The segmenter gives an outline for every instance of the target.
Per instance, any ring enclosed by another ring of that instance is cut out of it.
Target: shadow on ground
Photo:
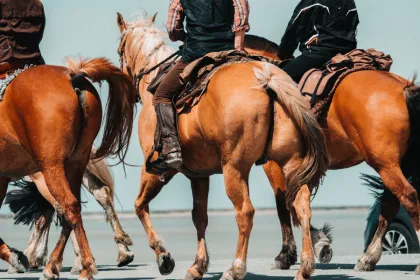
[[[378,265],[376,266],[376,270],[381,270],[400,271],[412,272],[416,269],[416,265],[406,265],[403,264],[399,265]],[[329,263],[331,264],[316,264],[316,269],[329,270],[343,269],[348,270],[353,270],[355,265],[353,264],[335,264]]]
[[[273,279],[280,280],[290,280],[294,279],[294,276],[283,276],[279,275],[273,276],[260,275],[251,273],[247,273],[247,274],[244,280],[275,280]],[[346,275],[342,274],[339,274],[335,275],[327,275],[313,276],[312,279],[315,280],[365,280],[365,279],[353,276]],[[220,279],[222,275],[222,273],[209,273],[202,279]]]

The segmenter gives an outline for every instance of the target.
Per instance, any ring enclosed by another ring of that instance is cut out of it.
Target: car
[[[384,241],[382,246],[383,250],[383,254],[389,255],[398,254],[411,254],[420,253],[420,248],[418,239],[410,217],[404,208],[401,206],[398,213],[391,223],[385,235]],[[380,199],[383,194],[384,186],[380,177],[364,174],[362,174],[360,178],[364,181],[364,185],[368,186],[372,193],[375,197],[375,201],[370,208],[364,233],[364,250],[366,251],[375,233],[378,226],[380,213]]]

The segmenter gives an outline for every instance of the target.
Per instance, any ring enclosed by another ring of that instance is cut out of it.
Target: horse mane
[[[275,43],[263,37],[262,37],[255,35],[246,35],[245,38],[244,47],[247,48],[259,51],[267,52],[275,55],[278,56],[278,45]]]
[[[127,57],[130,57],[130,68],[136,71],[141,71],[152,67],[165,59],[175,51],[165,43],[166,34],[163,31],[155,27],[153,23],[148,19],[146,15],[141,15],[136,19],[126,23],[127,28],[121,35],[120,41],[125,40],[126,47],[125,49]],[[157,71],[151,74],[156,76]]]

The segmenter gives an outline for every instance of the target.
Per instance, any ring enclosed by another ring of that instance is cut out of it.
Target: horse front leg
[[[163,275],[168,275],[175,269],[175,262],[164,246],[162,241],[153,227],[150,217],[149,208],[149,204],[159,193],[175,174],[168,175],[163,181],[157,176],[146,173],[144,165],[141,174],[141,182],[140,191],[135,203],[135,211],[143,226],[148,238],[151,249],[155,252],[156,258],[160,273]]]
[[[27,271],[29,267],[28,259],[23,253],[15,249],[10,247],[0,238],[0,258],[8,263],[18,271],[22,273]],[[6,195],[7,190],[10,179],[4,177],[0,177],[0,209],[4,199]]]

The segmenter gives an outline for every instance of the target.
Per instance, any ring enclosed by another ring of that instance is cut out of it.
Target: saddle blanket
[[[332,58],[330,62],[320,69],[312,69],[306,72],[299,84],[299,88],[303,95],[307,97],[311,105],[312,112],[319,118],[325,117],[327,115],[329,107],[332,101],[335,91],[342,80],[348,75],[357,71],[370,70],[387,71],[389,72],[393,62],[390,56],[378,51],[374,49],[363,50],[361,49],[356,49],[344,55],[340,54]]]

